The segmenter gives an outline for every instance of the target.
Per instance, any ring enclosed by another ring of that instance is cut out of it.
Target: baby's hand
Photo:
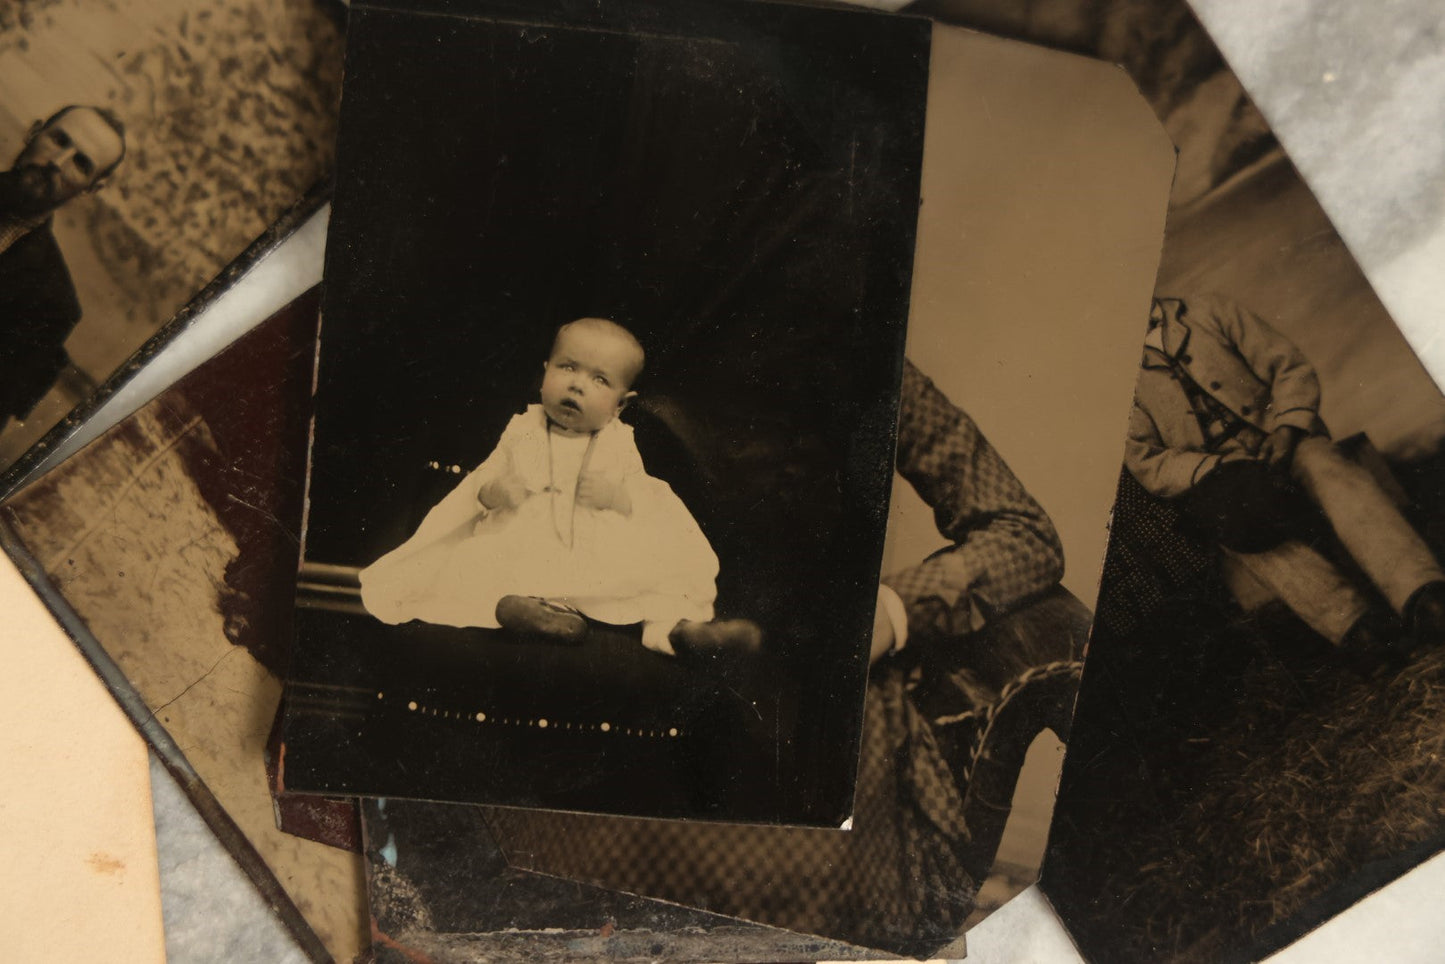
[[[585,507],[601,510],[610,509],[624,515],[630,515],[632,510],[631,500],[624,481],[620,479],[614,481],[597,472],[584,472],[579,477],[576,498],[577,503]]]
[[[513,472],[480,486],[477,497],[479,503],[490,511],[512,510],[518,507],[529,497],[530,493],[520,476]]]

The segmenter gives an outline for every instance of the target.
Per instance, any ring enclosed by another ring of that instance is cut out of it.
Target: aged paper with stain
[[[8,559],[0,559],[0,652],[7,671],[0,675],[0,754],[8,775],[4,803],[0,804],[7,869],[0,883],[0,903],[7,911],[7,956],[15,960],[112,960],[164,962],[165,956],[146,748],[109,693]]]

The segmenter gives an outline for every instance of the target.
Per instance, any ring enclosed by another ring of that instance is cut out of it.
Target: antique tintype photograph
[[[1037,878],[1090,617],[1083,599],[1094,595],[1137,363],[1138,315],[1150,302],[1173,166],[1172,146],[1133,85],[1110,65],[936,25],[933,30],[922,187],[891,510],[853,822],[847,832],[658,821],[390,801],[363,809],[373,910],[384,938],[411,951],[504,959],[495,902],[457,890],[470,873],[492,881],[498,852],[512,873],[529,871],[848,943],[851,955],[962,956],[959,935]],[[1074,323],[1081,303],[1098,313],[1087,324]],[[674,934],[664,946],[685,955],[688,945]],[[529,918],[510,910],[502,920],[521,928]],[[1040,264],[1048,265],[1050,284],[1036,283]],[[1019,228],[1047,222],[1047,233]]]
[[[1137,317],[1137,380],[1094,628],[1042,886],[1090,961],[1201,961],[1256,959],[1276,950],[1440,849],[1442,624],[1445,401],[1389,318],[1312,195],[1248,102],[1220,96],[1237,85],[1187,9],[1173,11],[1174,32],[1146,32],[1140,11],[1106,5],[1119,37],[1130,18],[1155,40],[1132,59],[1155,65],[1156,99],[1180,115],[1181,170],[1213,172],[1195,191],[1174,197],[1155,298]]]
[[[13,466],[74,410],[79,412],[155,336],[203,289],[330,173],[340,79],[344,8],[328,0],[290,4],[275,0],[201,4],[166,2],[119,6],[90,0],[8,3],[0,16],[0,211],[0,472]]]
[[[859,11],[701,1],[617,3],[582,12],[567,4],[353,7],[319,350],[315,421],[284,775],[286,789],[838,827],[849,818],[886,513],[918,203],[929,24]]]

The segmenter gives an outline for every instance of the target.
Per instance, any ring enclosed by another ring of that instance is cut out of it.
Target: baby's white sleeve
[[[517,472],[520,468],[514,464],[513,454],[519,441],[526,432],[523,415],[515,415],[511,420],[503,432],[496,445],[483,462],[469,475],[468,480],[474,483],[471,490],[474,496],[484,484],[495,480],[511,472]]]

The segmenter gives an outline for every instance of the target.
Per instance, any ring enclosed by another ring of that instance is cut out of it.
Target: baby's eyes
[[[575,363],[571,362],[561,362],[556,367],[563,371],[571,373],[579,370],[579,366]],[[610,387],[610,380],[605,376],[601,374],[594,374],[591,379],[597,384],[606,387]]]

